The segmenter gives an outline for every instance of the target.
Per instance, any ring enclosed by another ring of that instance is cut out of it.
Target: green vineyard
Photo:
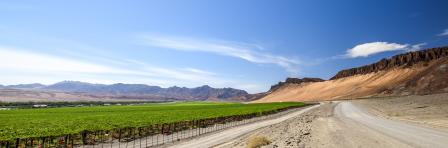
[[[73,107],[52,108],[40,109],[26,109],[8,110],[0,111],[0,141],[15,141],[19,139],[35,139],[45,137],[54,137],[68,135],[80,136],[84,143],[88,133],[92,133],[108,131],[120,131],[116,137],[120,138],[123,130],[129,133],[122,133],[125,135],[143,129],[148,129],[145,131],[166,132],[168,127],[168,132],[182,130],[181,128],[190,128],[235,120],[241,120],[238,118],[248,118],[277,112],[289,108],[304,106],[304,103],[291,102],[275,103],[252,104],[232,103],[185,102],[187,103],[155,103],[138,105],[116,106]]]

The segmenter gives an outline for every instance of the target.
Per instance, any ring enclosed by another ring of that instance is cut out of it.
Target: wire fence
[[[133,127],[110,130],[94,131],[85,131],[80,133],[60,136],[55,136],[31,138],[18,138],[13,141],[0,141],[0,148],[71,148],[77,147],[86,148],[103,148],[107,147],[114,148],[143,148],[160,146],[164,144],[177,142],[181,140],[199,136],[209,133],[214,132],[233,127],[247,124],[263,120],[275,118],[295,111],[297,107],[290,107],[273,111],[243,115],[197,120],[177,122],[175,123],[157,124],[145,127]]]

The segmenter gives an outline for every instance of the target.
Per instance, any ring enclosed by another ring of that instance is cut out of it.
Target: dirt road
[[[444,147],[448,146],[448,133],[440,131],[435,129],[414,125],[403,122],[385,119],[374,116],[366,112],[355,106],[350,102],[342,102],[337,105],[335,109],[338,116],[344,120],[351,120],[360,124],[364,125],[385,135],[396,139],[404,143],[419,147],[429,147],[433,148],[438,147]]]
[[[176,144],[171,146],[171,147],[182,148],[205,148],[215,146],[232,140],[243,135],[251,132],[257,129],[271,125],[280,123],[284,121],[297,116],[315,108],[319,106],[320,105],[316,105],[298,111],[296,112],[291,113],[278,118],[262,121],[229,129],[218,133],[215,133],[196,138],[188,141],[182,142]]]
[[[249,139],[252,137],[265,137],[272,142],[264,147],[342,147],[346,148],[355,147],[393,147],[397,148],[412,147],[432,147],[430,148],[445,147],[448,145],[448,134],[447,130],[428,127],[401,121],[382,118],[369,113],[364,108],[362,109],[357,105],[350,102],[342,102],[338,103],[326,103],[305,113],[275,125],[259,129],[229,142],[218,146],[219,147],[246,147]]]

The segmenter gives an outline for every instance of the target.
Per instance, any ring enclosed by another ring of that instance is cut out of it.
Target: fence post
[[[140,148],[141,146],[141,138],[142,140],[141,135],[141,127],[138,128],[139,134],[138,132],[139,143]]]
[[[199,120],[198,124],[199,126],[198,125],[199,129],[199,135],[201,135],[201,132],[202,128],[201,130],[202,126],[202,120]]]
[[[16,138],[16,142],[15,147],[18,148],[19,148],[20,139],[18,138]]]
[[[151,139],[151,146],[155,145],[154,144],[154,137],[156,132],[155,131],[153,126],[151,124],[151,136],[152,134]]]
[[[159,125],[160,126],[159,124],[155,124],[157,125],[155,129],[156,134],[157,132],[156,137],[156,145],[158,145],[159,138],[160,132],[159,127],[160,129]]]
[[[135,147],[136,137],[135,139],[136,134],[135,133],[135,129],[133,128],[132,127],[131,131],[133,138],[133,146],[131,147]]]
[[[175,123],[176,139],[177,142],[179,139],[179,129],[178,131],[179,127],[179,123]]]
[[[86,140],[86,138],[87,134],[84,130],[81,135],[82,144],[85,145],[87,143]]]
[[[45,136],[42,140],[42,148],[45,148]]]
[[[198,120],[198,128],[199,126],[198,130],[199,128],[198,135],[201,135],[201,132],[202,128],[201,130],[202,126],[202,121],[200,120]]]
[[[121,144],[120,145],[121,137],[121,129],[119,129],[119,133],[118,140],[119,148],[120,148]]]
[[[105,147],[104,146],[104,137],[105,133],[104,135],[104,130],[101,130],[100,133],[100,138],[101,148]]]
[[[162,135],[161,133],[162,137],[162,143],[160,144],[164,144],[166,139],[167,138],[165,134],[166,134],[166,126],[168,125],[164,124],[162,126]]]
[[[169,128],[169,132],[171,135],[171,136],[170,140],[173,141],[174,137],[174,131],[173,133],[174,124],[172,123],[170,123]]]
[[[148,147],[148,137],[150,134],[149,135],[150,131],[149,133],[150,128],[148,126],[147,129],[145,136],[146,136],[145,139],[145,147]],[[152,125],[151,124],[151,126],[152,126]]]

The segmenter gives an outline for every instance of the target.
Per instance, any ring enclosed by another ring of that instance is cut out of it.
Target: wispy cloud
[[[36,82],[49,84],[64,80],[76,80],[94,83],[139,83],[153,85],[158,85],[164,87],[175,86],[173,85],[192,87],[208,84],[214,87],[236,87],[242,89],[247,89],[251,92],[256,92],[261,91],[263,86],[245,88],[240,86],[250,86],[255,85],[241,82],[226,78],[221,77],[215,73],[200,69],[188,67],[189,68],[164,68],[151,65],[135,60],[120,60],[120,58],[110,59],[112,61],[118,61],[121,63],[126,63],[126,69],[119,65],[96,63],[89,60],[67,58],[67,57],[45,54],[34,52],[28,49],[23,49],[7,47],[0,47],[0,59],[3,59],[0,63],[0,71],[2,74],[2,79],[0,79],[0,83],[7,84],[28,83],[32,83]]]
[[[99,73],[111,73],[116,74],[133,73],[130,71],[117,69],[101,65],[94,64],[86,62],[77,61],[77,60],[66,59],[59,57],[43,54],[31,52],[15,48],[10,48],[0,47],[0,58],[4,62],[0,62],[0,68],[5,69],[11,69],[23,71],[38,71],[59,72],[82,73],[92,73],[90,74]]]
[[[144,44],[149,46],[160,47],[168,49],[183,51],[200,52],[206,52],[220,55],[229,56],[242,59],[253,63],[266,64],[274,64],[284,68],[291,73],[297,73],[300,62],[296,59],[289,58],[284,56],[275,55],[268,53],[262,52],[254,49],[263,49],[263,47],[259,45],[244,43],[233,42],[229,41],[215,40],[199,39],[183,37],[176,37],[159,35],[155,36],[147,35],[142,35],[141,38]]]
[[[446,30],[443,30],[443,32],[437,35],[440,36],[448,36],[448,29],[444,29]]]
[[[424,48],[422,47],[427,45],[427,43],[421,43],[413,45],[412,45],[408,47],[408,51],[415,51],[423,49]]]

